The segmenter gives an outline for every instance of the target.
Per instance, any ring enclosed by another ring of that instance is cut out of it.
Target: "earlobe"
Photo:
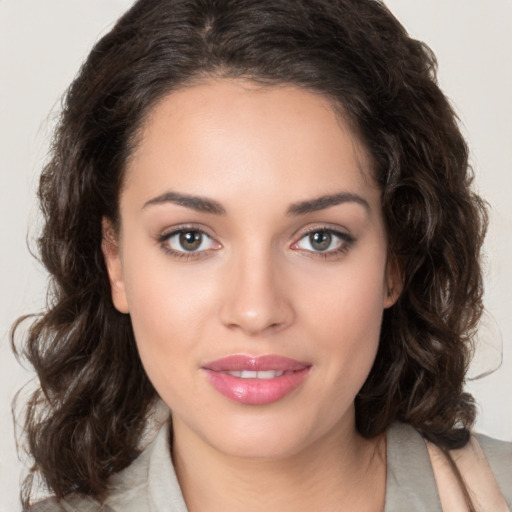
[[[391,255],[388,259],[386,268],[385,285],[384,308],[387,309],[394,305],[400,296],[403,289],[404,280],[402,273],[402,267],[395,255]]]
[[[127,302],[121,261],[118,238],[113,225],[109,219],[103,217],[102,224],[102,243],[101,247],[109,278],[111,291],[112,300],[115,307],[120,313],[129,313],[128,303]]]

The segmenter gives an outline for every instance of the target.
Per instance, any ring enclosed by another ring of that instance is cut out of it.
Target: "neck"
[[[353,423],[348,427],[340,426],[301,451],[285,458],[266,460],[235,457],[219,452],[189,431],[174,424],[173,451],[173,460],[188,510],[192,512],[207,512],[214,511],[233,512],[237,511],[254,512],[273,510],[292,510],[296,512],[316,510],[342,510],[380,512],[384,506],[386,471],[385,436],[370,440],[363,439],[357,432]]]

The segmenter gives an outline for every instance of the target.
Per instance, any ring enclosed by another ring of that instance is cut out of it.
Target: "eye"
[[[296,242],[292,245],[292,249],[297,249],[317,253],[334,254],[346,251],[354,241],[352,237],[346,233],[340,232],[332,229],[324,228],[320,229],[316,228],[307,232]]]
[[[218,249],[221,247],[219,243],[214,240],[207,234],[205,232],[198,229],[188,228],[180,228],[162,236],[159,241],[164,249],[169,253],[181,256],[192,255],[196,253],[202,253],[206,251]]]

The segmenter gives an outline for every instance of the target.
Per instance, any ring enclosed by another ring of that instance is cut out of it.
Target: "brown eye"
[[[330,248],[332,241],[333,236],[330,232],[326,231],[317,231],[309,234],[309,241],[312,248],[317,251],[325,251]]]
[[[198,231],[186,231],[179,233],[179,243],[182,249],[186,251],[195,251],[201,246],[203,238],[203,234]]]
[[[189,228],[182,228],[168,234],[163,235],[159,240],[162,247],[168,253],[176,255],[186,255],[187,253],[191,256],[205,254],[209,251],[218,249],[222,246],[202,230]]]
[[[303,234],[301,238],[291,246],[292,249],[303,251],[312,255],[316,254],[326,256],[335,256],[336,254],[346,252],[355,241],[353,237],[347,233],[328,228],[313,229]]]

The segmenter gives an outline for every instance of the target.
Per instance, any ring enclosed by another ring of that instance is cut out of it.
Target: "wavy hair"
[[[340,110],[366,146],[374,162],[374,178],[382,192],[382,203],[390,249],[401,270],[405,286],[397,303],[384,313],[380,343],[376,361],[356,400],[356,427],[367,438],[384,432],[394,420],[410,423],[425,437],[447,450],[465,445],[475,413],[471,397],[462,391],[472,346],[471,341],[482,311],[482,280],[479,256],[487,222],[484,202],[471,191],[472,172],[468,164],[468,151],[450,104],[437,85],[435,57],[426,45],[412,38],[381,2],[374,0],[139,0],[94,47],[66,94],[49,161],[40,177],[39,197],[45,224],[38,242],[41,259],[51,278],[46,312],[34,319],[19,351],[34,367],[41,385],[27,404],[25,423],[28,445],[34,463],[22,497],[26,506],[30,500],[31,475],[39,474],[58,499],[74,492],[101,498],[108,490],[108,477],[129,465],[138,454],[138,443],[150,410],[157,397],[139,360],[129,316],[119,313],[112,304],[108,277],[101,249],[103,216],[118,222],[118,201],[125,165],[137,142],[138,130],[156,102],[170,92],[208,77],[245,78],[269,85],[292,84],[327,96]]]

